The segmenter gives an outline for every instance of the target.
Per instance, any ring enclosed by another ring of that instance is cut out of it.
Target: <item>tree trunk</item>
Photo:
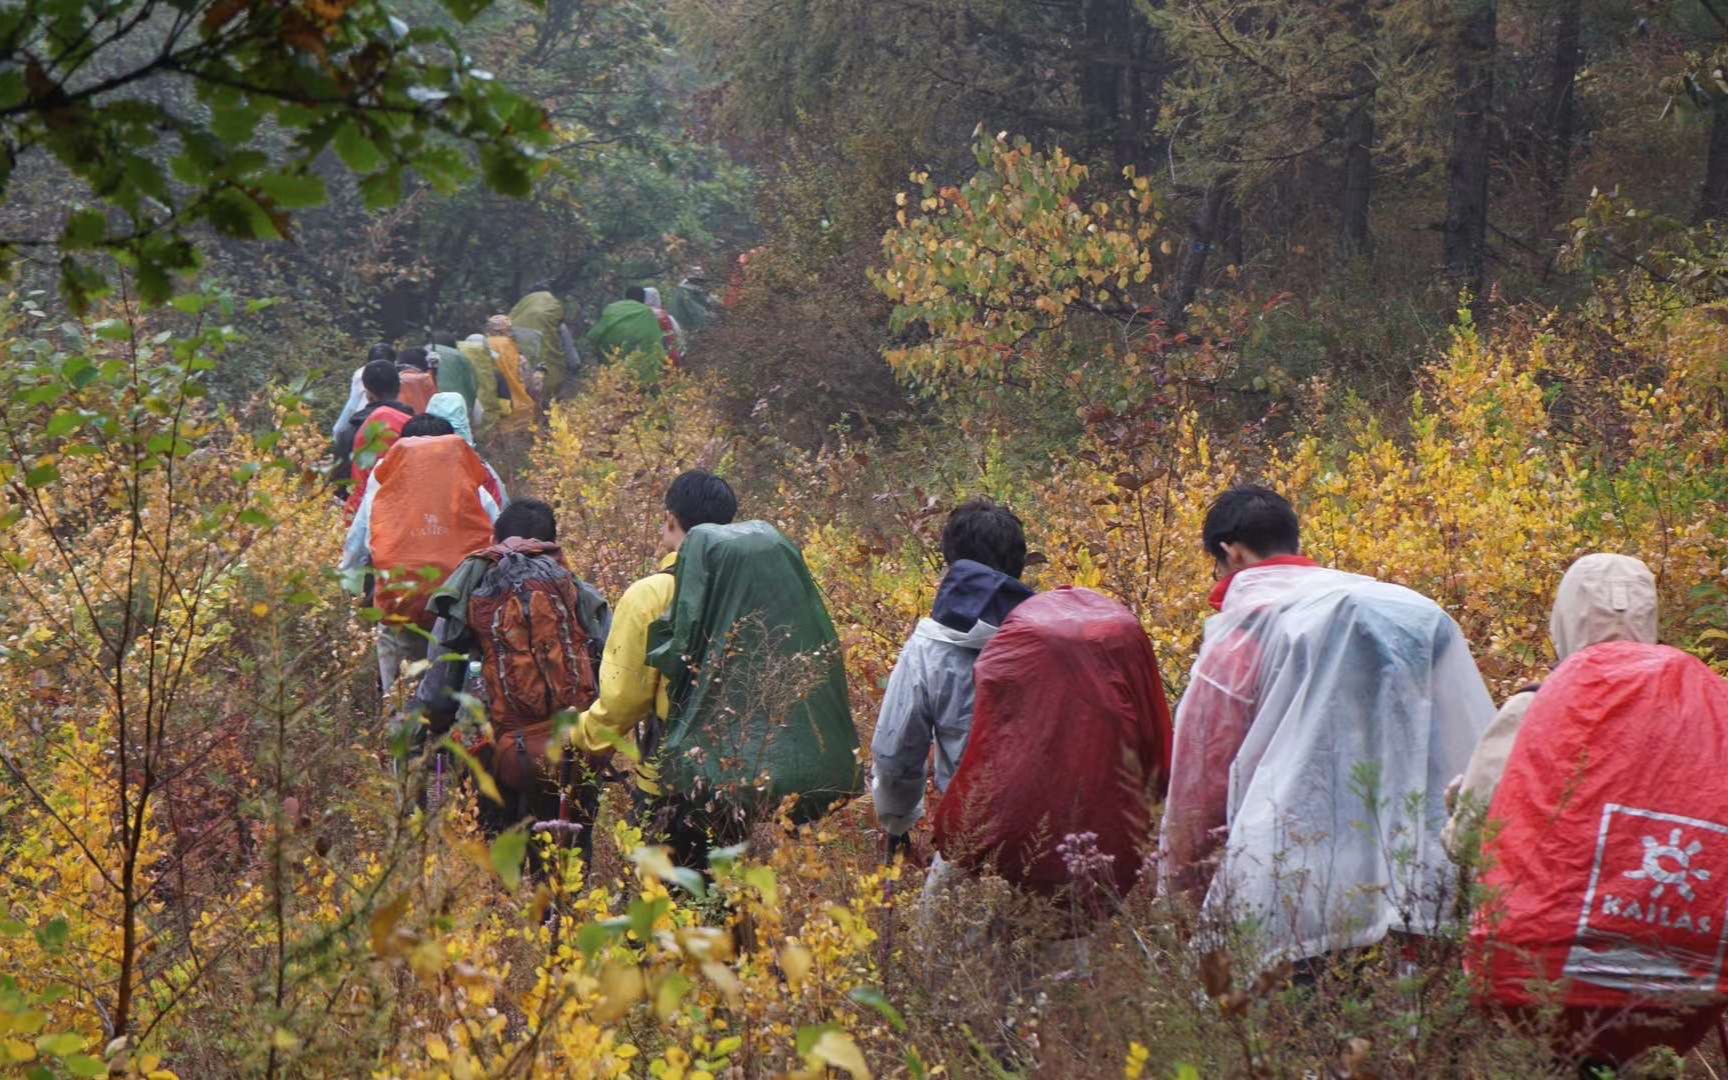
[[[1081,9],[1083,52],[1081,58],[1080,95],[1088,145],[1111,154],[1121,166],[1133,159],[1121,160],[1125,130],[1134,126],[1125,115],[1131,95],[1126,60],[1131,46],[1133,8],[1130,0],[1083,0]]]
[[[1553,235],[1555,224],[1562,216],[1566,183],[1569,179],[1577,126],[1575,83],[1582,59],[1581,40],[1581,0],[1561,0],[1557,13],[1555,42],[1545,114],[1549,127],[1538,163],[1546,193],[1540,229],[1541,235],[1552,239],[1551,250],[1544,269],[1544,281],[1553,270],[1563,245],[1562,241]]]
[[[1167,304],[1165,320],[1171,332],[1179,331],[1185,325],[1188,307],[1196,296],[1203,279],[1210,254],[1216,243],[1229,201],[1230,175],[1213,180],[1206,189],[1195,215],[1190,221],[1190,233],[1173,291]]]
[[[1581,62],[1581,0],[1561,0],[1557,16],[1555,46],[1551,68],[1546,114],[1550,129],[1544,169],[1552,200],[1558,203],[1561,190],[1569,177],[1577,124],[1576,96],[1574,87]]]
[[[1340,247],[1346,258],[1369,254],[1372,242],[1369,215],[1373,175],[1372,147],[1374,136],[1374,121],[1371,98],[1358,102],[1346,118],[1344,169],[1340,208]]]
[[[1367,255],[1372,247],[1369,213],[1373,180],[1373,147],[1375,135],[1374,103],[1377,81],[1370,52],[1375,28],[1364,0],[1353,0],[1346,13],[1346,18],[1364,54],[1355,64],[1351,74],[1352,104],[1344,125],[1343,183],[1340,192],[1340,249],[1345,258]]]
[[[1714,106],[1706,170],[1697,216],[1700,222],[1728,217],[1728,103],[1719,103]]]
[[[1444,263],[1447,274],[1457,284],[1479,295],[1482,289],[1489,196],[1489,119],[1493,103],[1494,73],[1497,27],[1496,0],[1467,0],[1473,6],[1463,15],[1457,47],[1454,129],[1448,164],[1447,215],[1444,228]]]

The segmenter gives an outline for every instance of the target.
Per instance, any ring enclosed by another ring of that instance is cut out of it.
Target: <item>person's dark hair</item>
[[[451,348],[456,348],[458,343],[457,337],[453,332],[445,330],[435,332],[430,335],[431,344]]]
[[[645,302],[646,294],[645,289],[641,286],[632,285],[626,288],[625,293],[625,299],[640,302]]]
[[[1300,549],[1299,523],[1295,511],[1285,498],[1268,488],[1255,485],[1238,485],[1222,493],[1211,506],[1204,521],[1202,540],[1205,550],[1216,561],[1223,562],[1227,556],[1222,545],[1226,543],[1240,543],[1261,558],[1297,554]]]
[[[362,386],[379,400],[393,400],[400,392],[400,376],[392,353],[391,358],[370,360],[362,370]]]
[[[395,361],[396,349],[390,344],[381,342],[372,346],[368,352],[367,363],[380,360],[386,360]]]
[[[399,367],[408,367],[423,372],[429,369],[426,349],[419,346],[411,346],[399,350],[396,355],[396,362]]]
[[[964,502],[950,513],[943,532],[942,546],[945,562],[952,564],[963,559],[977,562],[1018,579],[1025,569],[1027,546],[1023,526],[1019,518],[1007,508],[987,498],[977,497]]]
[[[690,470],[677,477],[666,491],[664,507],[673,514],[682,529],[688,531],[702,524],[729,524],[734,520],[738,507],[736,496],[724,479],[702,470]]]
[[[499,515],[495,522],[494,537],[499,542],[515,537],[556,543],[557,533],[555,516],[551,507],[545,502],[534,499],[519,499],[510,503]]]
[[[541,279],[530,284],[528,291],[530,294],[540,292],[553,292],[553,282],[549,279]]]
[[[455,429],[449,421],[441,417],[425,413],[421,413],[411,418],[404,426],[400,434],[404,438],[430,436],[443,436],[455,434]]]

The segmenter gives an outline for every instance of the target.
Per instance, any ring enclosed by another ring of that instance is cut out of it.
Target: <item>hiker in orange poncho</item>
[[[501,510],[491,490],[492,478],[481,459],[442,417],[423,415],[411,420],[372,473],[346,540],[340,570],[354,574],[356,587],[364,574],[377,577],[376,605],[383,613],[377,640],[381,687],[388,693],[405,663],[427,656],[427,634],[435,621],[426,606],[429,596],[470,553],[492,543],[492,524]]]
[[[537,422],[538,402],[534,391],[532,375],[526,371],[523,359],[512,334],[512,321],[508,315],[495,315],[488,320],[486,328],[486,342],[493,355],[501,389],[508,392],[509,407],[496,426],[501,433],[516,433],[531,430]]]

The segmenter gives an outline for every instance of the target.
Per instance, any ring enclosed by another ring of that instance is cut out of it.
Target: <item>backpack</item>
[[[1489,807],[1483,883],[1490,897],[1476,912],[1467,964],[1483,996],[1503,1005],[1548,1004],[1545,987],[1558,988],[1552,1000],[1570,1008],[1679,1009],[1728,1001],[1724,915],[1728,910],[1728,812],[1721,794],[1728,763],[1728,685],[1697,658],[1667,646],[1618,641],[1586,647],[1560,663],[1532,702]]]
[[[489,548],[478,554],[493,561],[471,596],[467,621],[480,644],[485,699],[495,736],[494,767],[501,783],[520,790],[546,774],[546,752],[556,714],[586,709],[597,696],[598,638],[584,623],[577,581],[563,564],[556,545],[517,541]]]
[[[960,764],[934,814],[934,841],[946,861],[972,869],[991,864],[1011,884],[1049,896],[1073,889],[1073,899],[1086,910],[1099,915],[1134,885],[1153,834],[1149,805],[1167,793],[1173,741],[1173,726],[1152,643],[1134,615],[1118,601],[1083,588],[1064,587],[1021,601],[980,654],[973,669],[976,691],[971,730]],[[1065,852],[1062,846],[1076,836],[1087,835],[1106,860],[1075,875],[1081,850]]]

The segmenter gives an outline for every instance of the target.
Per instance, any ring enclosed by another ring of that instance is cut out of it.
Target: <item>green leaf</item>
[[[385,162],[385,156],[355,121],[348,121],[337,130],[334,141],[337,152],[343,163],[356,173],[369,174],[381,168]]]
[[[796,1033],[796,1050],[801,1057],[809,1055],[816,1044],[824,1034],[841,1030],[837,1025],[829,1023],[814,1025],[807,1025],[799,1028]]]
[[[515,197],[526,197],[532,193],[533,180],[525,158],[517,153],[491,145],[481,146],[480,154],[483,176],[488,186],[499,193]]]
[[[439,148],[426,151],[413,160],[413,168],[441,195],[453,195],[473,178],[473,170],[462,154],[453,149]]]
[[[95,248],[105,239],[107,231],[107,223],[105,215],[98,210],[79,210],[68,218],[62,234],[61,243],[62,247],[71,250]]]
[[[67,1070],[75,1076],[84,1077],[96,1077],[108,1075],[108,1068],[105,1063],[95,1058],[85,1055],[73,1055],[62,1059],[62,1063]]]
[[[76,1054],[84,1048],[88,1040],[83,1036],[76,1033],[68,1032],[40,1036],[35,1041],[36,1048],[44,1053],[59,1057]]]
[[[901,1014],[892,1004],[881,990],[872,987],[860,986],[852,990],[848,995],[850,1000],[874,1009],[887,1019],[896,1032],[906,1033],[908,1028]]]
[[[491,5],[491,0],[442,0],[444,8],[458,20],[464,23],[468,22]]]
[[[223,141],[233,144],[243,144],[250,141],[260,119],[260,111],[250,106],[241,105],[236,107],[218,107],[211,111],[211,130]]]
[[[60,475],[56,466],[50,463],[36,466],[26,473],[25,480],[26,486],[33,489],[44,487],[58,480]]]
[[[212,198],[207,213],[212,226],[225,235],[240,239],[281,239],[282,235],[263,208],[249,196],[238,190],[230,189],[219,192]]]
[[[500,835],[491,845],[490,854],[491,864],[506,886],[513,891],[520,885],[523,864],[527,851],[528,835],[524,829],[514,829]]]
[[[402,195],[402,174],[400,169],[393,167],[361,179],[359,186],[365,207],[370,211],[377,211],[388,209],[400,202]]]
[[[52,416],[45,428],[46,437],[53,438],[62,436],[74,430],[82,424],[83,418],[75,412],[59,411]]]
[[[628,913],[630,928],[640,942],[646,942],[652,934],[653,925],[663,915],[671,910],[671,903],[666,897],[658,897],[652,901],[639,900],[631,904]]]
[[[585,924],[577,933],[576,942],[578,949],[591,960],[602,948],[607,946],[624,928],[617,925],[618,919]]]
[[[258,178],[257,186],[278,208],[292,210],[322,206],[327,199],[327,191],[323,179],[314,174],[288,173],[273,173]]]

